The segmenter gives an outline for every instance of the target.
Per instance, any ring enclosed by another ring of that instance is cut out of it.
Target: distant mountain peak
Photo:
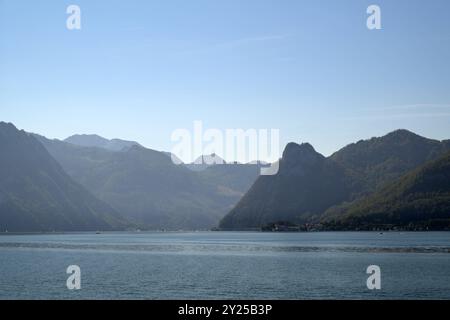
[[[94,147],[106,149],[110,151],[121,151],[128,150],[134,146],[140,146],[140,144],[134,141],[130,141],[118,139],[112,139],[110,140],[102,137],[96,134],[77,134],[71,136],[64,140],[65,142],[76,145],[84,147]]]
[[[298,143],[289,143],[286,147],[283,153],[281,161],[280,173],[295,174],[303,174],[311,168],[323,162],[326,158],[322,155],[316,151],[312,145],[308,143],[296,144]]]
[[[11,126],[15,127],[12,123],[1,121],[0,122],[0,126]]]
[[[17,130],[17,129],[12,123],[0,121],[0,129],[7,130]]]
[[[96,146],[105,144],[109,142],[109,140],[100,136],[96,134],[75,134],[65,139],[64,141],[73,144],[81,146]]]
[[[104,138],[99,135],[95,134],[75,134],[65,139],[67,140],[75,138],[94,138],[105,141],[108,141],[108,139]]]
[[[202,155],[197,158],[193,163],[193,164],[200,165],[207,165],[224,164],[226,163],[224,159],[221,158],[221,157],[214,153],[213,153],[209,155]]]
[[[381,138],[390,138],[402,140],[405,139],[417,139],[417,138],[421,139],[425,139],[425,138],[417,134],[406,129],[398,129],[389,133],[383,137]]]
[[[296,159],[294,160],[305,159],[317,159],[324,158],[321,154],[317,152],[311,144],[307,143],[298,144],[292,142],[288,144],[287,145],[283,153],[283,160]]]

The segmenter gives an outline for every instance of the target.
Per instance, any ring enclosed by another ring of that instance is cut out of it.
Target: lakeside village
[[[388,231],[450,231],[448,223],[442,224],[434,222],[432,223],[426,222],[410,223],[406,225],[384,224],[347,224],[343,225],[331,222],[323,223],[314,223],[296,224],[289,222],[282,221],[274,223],[270,223],[260,228],[250,228],[239,230],[232,230],[235,231],[249,231],[272,232],[310,232],[333,231],[373,231],[377,232]],[[232,231],[230,230],[225,230],[218,228],[214,228],[210,231]]]

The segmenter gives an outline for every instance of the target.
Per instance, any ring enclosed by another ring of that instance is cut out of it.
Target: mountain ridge
[[[140,144],[134,141],[123,140],[115,138],[116,139],[107,139],[100,136],[96,134],[75,134],[65,139],[64,141],[78,146],[85,147],[96,147],[101,148],[112,151],[122,151],[127,150],[134,146],[140,146]]]
[[[124,229],[128,226],[111,207],[97,199],[80,185],[72,180],[39,142],[33,137],[9,123],[0,122],[0,230],[5,230],[18,232],[67,231],[84,231]]]
[[[220,223],[220,229],[238,229],[261,228],[269,224],[281,221],[297,224],[317,223],[325,212],[334,207],[336,213],[341,205],[366,196],[372,193],[417,167],[440,156],[450,149],[447,140],[439,141],[422,137],[407,130],[402,129],[391,132],[383,136],[360,141],[348,145],[328,157],[316,153],[310,144],[303,144],[289,143],[284,151],[278,175],[266,177],[261,176],[247,193]]]
[[[395,130],[381,137],[375,137],[350,144],[327,157],[317,152],[310,143],[288,143],[280,160],[279,174],[272,176],[259,176],[260,164],[198,164],[205,167],[200,170],[189,170],[184,164],[174,165],[169,153],[145,148],[136,142],[117,139],[109,140],[96,135],[74,135],[90,141],[72,143],[20,131],[12,124],[0,122],[3,169],[0,187],[0,208],[4,213],[3,218],[13,219],[10,212],[16,212],[18,219],[34,221],[35,212],[41,212],[44,207],[51,208],[52,200],[63,217],[68,213],[79,219],[77,228],[74,223],[67,229],[106,229],[123,228],[130,225],[153,229],[210,229],[219,223],[220,229],[259,229],[276,222],[286,222],[300,225],[325,223],[331,226],[330,221],[342,225],[343,218],[387,188],[450,151],[450,139],[440,141],[426,138],[404,129]],[[62,224],[54,225],[45,217],[32,228],[42,229],[45,224],[50,224],[46,230],[61,228]],[[70,195],[79,200],[66,203],[59,198],[61,194]],[[18,164],[25,168],[21,171],[8,169]],[[69,217],[54,220],[71,224]],[[80,218],[90,220],[93,225],[82,224]],[[20,148],[16,150],[9,139],[15,140]],[[16,202],[11,196],[11,190],[17,193]],[[38,172],[46,172],[46,176],[40,176]],[[78,212],[82,212],[86,216],[78,217]],[[51,215],[57,213],[47,208]],[[15,158],[7,158],[15,152]],[[42,204],[35,207],[33,202]]]
[[[145,148],[139,145],[132,146],[128,149],[117,152],[96,147],[82,147],[57,140],[50,140],[42,136],[38,136],[41,142],[55,159],[60,163],[69,175],[100,199],[110,205],[142,229],[168,229],[172,230],[185,229],[209,229],[215,227],[219,221],[239,199],[256,178],[258,171],[254,167],[231,168],[231,174],[226,174],[227,169],[221,165],[212,166],[200,172],[191,171],[182,164],[177,165],[172,162],[171,156],[167,153]]]
[[[414,229],[418,227],[422,229],[433,228],[450,228],[450,151],[443,156],[435,160],[430,161],[415,169],[370,195],[347,205],[338,212],[326,212],[322,222],[328,229],[360,229],[364,230],[378,228],[405,228]]]

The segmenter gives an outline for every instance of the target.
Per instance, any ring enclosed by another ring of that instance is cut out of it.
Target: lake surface
[[[330,299],[450,299],[450,232],[409,233],[393,232],[381,233],[371,232],[272,233],[232,232],[152,233],[110,233],[98,234],[88,233],[32,235],[0,235],[0,299]],[[81,290],[69,291],[66,286],[68,265],[78,265],[81,269]],[[369,265],[378,265],[381,269],[381,290],[369,290],[366,285],[367,277],[366,270]]]

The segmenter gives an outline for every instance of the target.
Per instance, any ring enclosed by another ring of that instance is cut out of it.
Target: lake
[[[150,232],[132,233],[84,233],[23,235],[0,235],[0,299],[351,299],[450,299],[450,232],[333,232],[299,233],[221,232]],[[381,267],[381,290],[369,290],[366,285],[367,277],[366,270],[371,264]],[[81,290],[68,290],[66,285],[68,265],[78,265],[81,270]]]

